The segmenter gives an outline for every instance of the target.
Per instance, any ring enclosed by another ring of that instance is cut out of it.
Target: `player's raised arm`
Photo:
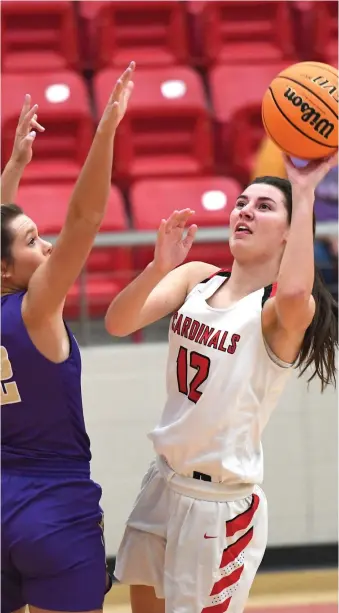
[[[17,126],[12,153],[10,158],[1,176],[1,204],[7,204],[16,202],[18,187],[26,165],[31,161],[33,152],[32,148],[36,135],[37,131],[44,132],[44,127],[37,122],[37,117],[38,105],[34,104],[31,108],[31,98],[28,93],[25,98]]]
[[[132,62],[115,85],[97,129],[92,145],[71,197],[66,220],[55,246],[48,260],[37,269],[31,279],[23,308],[26,322],[40,321],[61,312],[66,295],[79,274],[91,249],[104,215],[110,191],[114,140],[116,130],[125,113],[133,85],[131,80],[134,67]]]
[[[106,329],[112,336],[126,336],[164,317],[178,308],[184,301],[191,283],[195,284],[216,270],[215,266],[199,262],[193,262],[182,265],[192,245],[197,228],[194,223],[189,227],[186,237],[184,235],[185,227],[193,212],[189,209],[173,212],[168,220],[162,219],[155,247],[154,259],[139,276],[114,299],[108,309],[105,320]]]
[[[275,298],[267,306],[268,311],[274,309],[278,325],[289,333],[303,334],[311,322],[314,314],[315,308],[312,292],[315,272],[314,259],[313,226],[315,191],[317,185],[337,162],[336,157],[321,161],[315,161],[310,163],[304,168],[299,169],[294,166],[287,156],[285,156],[286,169],[292,188],[292,216],[285,249],[280,266],[277,282],[277,290]]]

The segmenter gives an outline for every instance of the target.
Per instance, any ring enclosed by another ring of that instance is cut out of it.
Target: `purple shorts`
[[[2,571],[1,600],[1,613],[10,613],[28,604],[39,608],[57,611],[85,611],[101,609],[108,583],[103,530],[103,514],[99,504],[101,496],[101,488],[88,478],[67,478],[26,475],[2,471],[1,500],[2,510],[1,567]]]

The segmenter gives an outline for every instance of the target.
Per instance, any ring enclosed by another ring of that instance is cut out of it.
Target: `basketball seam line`
[[[310,66],[314,67],[319,69],[321,67],[317,64],[321,64],[327,71],[338,79],[338,72],[332,72],[331,68],[332,69],[335,70],[335,68],[327,64],[321,63],[310,62],[306,62],[307,65]]]
[[[268,128],[263,115],[262,114],[262,120],[266,131],[270,137],[272,141],[276,144],[279,149],[281,149],[280,145],[276,141]],[[294,154],[293,154],[285,148],[284,147],[284,152],[289,154],[292,157],[294,157]]]
[[[278,76],[277,78],[283,79],[289,81],[291,81],[297,84],[305,89],[318,99],[321,102],[333,113],[336,119],[338,119],[338,115],[336,114],[334,110],[332,110],[330,106],[319,96],[305,85],[294,79],[290,77],[284,76]]]
[[[272,96],[273,100],[276,105],[276,106],[281,113],[285,118],[292,126],[295,129],[308,139],[324,147],[334,150],[336,149],[336,147],[329,145],[323,143],[318,141],[305,133],[299,128],[293,124],[291,120],[287,117],[283,110],[280,107],[275,98],[272,90],[270,86],[269,90]]]

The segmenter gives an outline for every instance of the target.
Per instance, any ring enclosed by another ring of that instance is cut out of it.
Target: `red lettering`
[[[190,339],[188,340],[194,340],[195,335],[196,335],[198,330],[201,325],[199,321],[195,320],[194,320],[191,327],[188,338]]]
[[[217,348],[219,339],[221,332],[219,329],[213,336],[209,342],[208,343],[208,347],[212,347],[213,346],[216,350]]]
[[[194,338],[195,342],[199,342],[200,337],[201,337],[206,326],[204,325],[206,324],[202,324],[201,323],[200,328],[197,334],[195,340]]]
[[[233,334],[231,338],[231,344],[228,346],[227,351],[230,354],[234,354],[236,350],[237,346],[237,344],[239,341],[241,337],[237,334]]]
[[[186,317],[184,321],[181,334],[182,336],[187,338],[188,331],[192,322],[192,318],[188,317]]]
[[[177,321],[172,329],[173,329],[173,332],[180,335],[180,330],[183,317],[183,316],[181,313]]]
[[[209,326],[206,326],[203,334],[200,340],[199,339],[199,344],[202,344],[206,345],[210,337],[213,333],[214,332],[214,328],[209,328]]]
[[[174,331],[175,322],[176,322],[178,316],[178,312],[175,312],[173,315],[171,325],[172,331]]]
[[[225,342],[228,335],[228,331],[225,331],[223,335],[220,342],[218,349],[219,350],[225,352],[226,352],[226,347],[225,349],[224,342]]]

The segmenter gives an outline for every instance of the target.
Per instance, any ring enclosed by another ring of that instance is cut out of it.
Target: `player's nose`
[[[43,243],[43,247],[44,255],[50,255],[53,249],[52,243],[49,242],[44,240]]]
[[[250,204],[251,203],[248,203],[240,210],[239,215],[240,219],[253,219],[253,210]]]

